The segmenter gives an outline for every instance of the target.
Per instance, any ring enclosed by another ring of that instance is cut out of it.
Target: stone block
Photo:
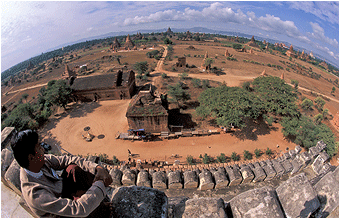
[[[272,165],[266,163],[268,162],[263,161],[261,162],[260,163],[260,164],[264,171],[266,175],[266,178],[263,180],[266,181],[270,180],[276,176],[276,172],[274,168],[273,169]]]
[[[212,171],[213,175],[216,185],[215,184],[215,189],[224,188],[226,188],[229,184],[229,180],[228,178],[225,170],[224,167],[218,167],[217,171]]]
[[[100,159],[99,158],[98,156],[94,156],[90,155],[91,156],[88,156],[87,160],[98,164]]]
[[[136,175],[134,171],[129,169],[125,169],[127,170],[124,170],[122,178],[122,182],[123,186],[128,186],[135,185],[136,181]]]
[[[283,154],[283,159],[285,159],[286,160],[291,158],[290,154],[288,152]]]
[[[338,184],[339,182],[339,164],[333,172],[334,176],[334,177]]]
[[[301,146],[299,145],[298,144],[295,148],[296,154],[299,154],[302,150]]]
[[[302,168],[305,168],[306,167],[311,163],[312,159],[311,155],[306,151],[296,156],[302,163]]]
[[[158,189],[167,189],[167,180],[166,173],[162,171],[158,171],[158,172],[153,173],[152,178],[152,184],[153,188]]]
[[[330,157],[329,156],[326,152],[321,152],[314,161],[311,166],[314,172],[318,175],[320,175],[323,171],[324,168],[323,167],[325,162],[329,160]]]
[[[316,148],[317,147],[319,152],[320,152],[325,149],[326,149],[327,145],[321,140],[322,141],[317,142]]]
[[[241,174],[237,168],[234,168],[230,166],[226,166],[228,167],[225,167],[225,169],[228,175],[229,179],[229,186],[238,185],[242,182],[243,179]]]
[[[10,187],[14,190],[14,192],[21,196],[21,189],[20,172],[20,168],[21,168],[15,159],[14,159],[8,169],[5,174],[5,179]]]
[[[281,176],[285,173],[285,169],[283,167],[278,161],[274,159],[275,160],[271,160],[272,166],[273,166],[277,176]]]
[[[295,176],[280,184],[280,185],[276,190],[279,200],[287,217],[296,218],[298,217],[303,218],[307,218],[313,213],[320,207],[320,203],[317,197],[317,194],[311,185],[308,179],[304,173]]]
[[[234,219],[235,218],[284,218],[284,213],[282,212],[280,204],[278,200],[274,189],[270,187],[263,187],[261,188],[255,189],[247,191],[238,195],[232,199],[229,202]]]
[[[199,182],[200,180],[199,186],[199,190],[210,190],[214,188],[215,184],[214,184],[212,175],[210,171],[205,169],[203,169],[203,170],[199,175]]]
[[[184,188],[186,189],[197,188],[198,186],[198,177],[196,172],[194,171],[192,171],[188,170],[190,171],[186,171],[183,173],[184,183]]]
[[[12,151],[7,148],[6,148],[1,151],[1,177],[3,178],[6,172],[10,166],[14,159],[14,156]]]
[[[139,186],[150,187],[150,188],[152,187],[151,184],[150,176],[148,172],[144,170],[141,170],[137,176],[137,184],[136,182],[137,186]]]
[[[256,163],[253,163],[253,165],[249,165],[249,166],[254,174],[254,177],[253,182],[259,182],[263,181],[266,177],[266,175],[263,169],[258,162],[254,162]]]
[[[176,170],[178,171],[173,171],[168,173],[168,188],[171,189],[182,189],[183,187],[182,181],[183,182],[182,178],[181,171]]]
[[[183,212],[184,214],[185,206],[185,202],[190,198],[186,197],[168,197],[168,218],[182,218]]]
[[[111,185],[114,186],[121,186],[122,184],[121,179],[122,181],[123,172],[118,169],[113,169],[109,172],[111,176],[113,181]]]
[[[250,167],[246,165],[242,165],[241,168],[241,170],[240,171],[243,179],[242,183],[248,183],[252,182],[255,176],[253,172],[250,168]]]
[[[296,173],[300,170],[302,166],[302,162],[298,160],[300,159],[296,158],[292,160],[291,159],[291,163],[293,167],[293,168],[291,172],[291,176],[292,175]]]
[[[281,164],[285,171],[285,173],[288,173],[292,171],[293,169],[293,165],[291,163],[291,159],[287,159],[287,160],[282,161]]]
[[[167,217],[167,206],[168,202],[167,197],[164,192],[151,188],[145,187],[132,186],[128,187],[121,187],[113,191],[112,197],[113,211],[113,218],[148,218]]]
[[[297,154],[295,150],[291,150],[288,152],[292,160],[293,159],[294,159],[296,155]]]
[[[322,218],[326,217],[339,206],[339,184],[335,178],[334,176],[334,172],[329,172],[314,185],[314,188],[316,192],[319,199],[321,205],[320,209],[318,209],[316,218],[317,217],[322,217]]]
[[[14,127],[6,127],[2,130],[1,135],[1,150],[2,150],[8,146],[14,136],[17,132]]]
[[[215,198],[198,198],[196,199],[190,199],[185,202],[185,207],[184,212],[182,216],[184,218],[226,218],[227,216],[225,210],[225,206],[224,202],[220,197],[219,199]]]

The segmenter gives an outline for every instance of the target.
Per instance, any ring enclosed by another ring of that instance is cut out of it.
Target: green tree
[[[184,72],[184,73],[179,74],[180,79],[183,80],[187,79],[188,78],[188,74]]]
[[[163,78],[167,78],[169,76],[165,73],[162,73],[161,77]]]
[[[298,89],[299,82],[297,80],[293,79],[291,79],[291,84],[293,84],[295,89]]]
[[[238,50],[242,49],[242,45],[240,44],[233,44],[232,48],[233,46],[233,49]]]
[[[211,58],[206,58],[204,63],[206,67],[207,66],[210,66],[211,68],[211,64],[215,63],[213,62],[215,61]]]
[[[320,114],[315,115],[313,119],[314,119],[314,123],[316,124],[320,124],[323,119],[323,115],[319,113]]]
[[[112,159],[113,165],[119,165],[120,162],[119,161],[116,156],[113,156],[113,161]]]
[[[164,44],[172,44],[172,42],[169,38],[165,38],[164,40]]]
[[[303,100],[300,105],[301,105],[302,109],[307,110],[312,110],[313,106],[313,101],[307,98]]]
[[[329,110],[326,108],[324,110],[323,108],[322,115],[325,120],[326,119],[328,115]]]
[[[293,90],[293,88],[285,83],[285,81],[277,77],[269,76],[267,77],[261,77],[255,78],[252,83],[254,92],[261,100],[263,104],[264,113],[271,113],[275,115],[287,116],[287,115],[291,116],[295,116],[299,115],[298,108],[296,105],[297,95]]]
[[[267,156],[271,156],[273,153],[271,149],[269,148],[267,148],[265,153],[266,153]]]
[[[171,98],[177,102],[182,101],[186,101],[190,99],[190,94],[182,88],[181,82],[180,84],[179,82],[172,86],[173,85],[169,85],[168,88],[168,93]]]
[[[257,119],[261,114],[261,104],[259,99],[253,94],[248,92],[241,88],[237,87],[228,87],[223,85],[216,88],[209,88],[202,92],[198,98],[200,105],[195,109],[198,115],[204,118],[210,116],[216,119],[217,124],[221,126],[230,127],[233,125],[237,127],[244,128],[244,118],[250,118]]]
[[[12,111],[4,121],[2,121],[1,128],[2,129],[5,127],[15,127],[17,131],[21,131],[27,129],[36,129],[40,126],[39,125],[35,118],[36,118],[36,111],[33,106],[33,105],[29,103],[24,103],[26,104],[20,104],[15,108]]]
[[[242,85],[242,88],[248,91],[251,91],[251,87],[250,86],[251,84],[248,80],[246,83],[245,81]]]
[[[134,69],[141,75],[142,75],[147,72],[148,68],[148,63],[145,61],[141,62],[136,62],[134,65]]]
[[[323,108],[325,104],[326,103],[324,99],[320,97],[317,97],[314,101],[316,105],[316,108],[321,111],[322,111]]]
[[[336,88],[334,87],[332,87],[331,94],[333,94],[336,90]]]
[[[202,84],[201,86],[201,80],[199,79],[193,78],[192,81],[193,87],[197,88],[201,88]]]
[[[203,157],[202,161],[204,164],[208,164],[212,162],[213,162],[213,158],[209,156],[205,153]]]
[[[202,88],[205,89],[210,88],[210,85],[209,80],[203,80],[202,83]]]
[[[55,81],[51,81],[49,82],[46,90],[45,97],[46,101],[54,105],[62,107],[65,109],[67,104],[72,101],[71,99],[71,95],[72,91],[69,85],[63,80],[59,80]]]

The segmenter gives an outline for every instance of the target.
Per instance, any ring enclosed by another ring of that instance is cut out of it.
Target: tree
[[[199,79],[193,78],[192,81],[193,86],[196,88],[201,88],[202,84],[201,86],[201,80]]]
[[[4,121],[2,121],[1,128],[2,129],[5,127],[15,127],[17,131],[21,131],[27,129],[34,129],[38,128],[39,125],[35,118],[36,118],[36,112],[33,106],[29,103],[24,103],[26,104],[20,104],[15,108],[12,111]]]
[[[246,83],[245,81],[242,85],[242,88],[248,91],[251,91],[250,83],[251,84],[248,80]]]
[[[297,80],[293,79],[291,79],[291,84],[293,84],[295,89],[298,89],[299,82]]]
[[[141,62],[136,62],[134,65],[134,69],[141,75],[143,75],[148,69],[148,63],[145,61]]]
[[[27,99],[29,95],[26,93],[22,95],[22,98],[26,100],[24,101],[27,102]]]
[[[266,153],[267,156],[271,156],[273,153],[271,149],[269,148],[267,148],[265,153]]]
[[[211,68],[211,64],[215,63],[213,62],[215,61],[211,58],[206,58],[204,64],[206,66],[210,66]]]
[[[320,112],[322,110],[325,104],[326,103],[324,99],[320,97],[317,97],[314,101],[316,105],[316,107]]]
[[[311,110],[313,106],[313,101],[307,98],[305,99],[304,99],[300,105],[301,105],[302,109],[307,110]]]
[[[188,74],[184,72],[180,74],[179,75],[180,79],[183,80],[187,79],[188,78]]]
[[[164,40],[164,44],[172,44],[172,42],[173,41],[169,40],[169,38],[165,38]]]
[[[190,155],[188,155],[186,159],[188,164],[191,165],[195,164],[194,163],[194,160],[192,156]]]
[[[180,101],[184,101],[183,102],[190,99],[190,94],[182,88],[182,86],[180,82],[179,82],[174,85],[175,86],[169,85],[168,88],[168,93],[171,98],[172,96],[172,99],[178,102]]]
[[[334,87],[332,87],[331,94],[333,94],[336,90],[336,88]]]
[[[326,108],[324,110],[323,108],[322,115],[325,120],[326,119],[328,115],[329,110]]]
[[[318,125],[319,124],[320,124],[323,119],[323,115],[319,113],[320,114],[315,115],[313,119],[314,119],[314,123]]]
[[[55,80],[49,82],[45,93],[45,100],[50,103],[54,105],[60,106],[66,109],[66,105],[70,102],[71,102],[71,95],[72,91],[69,85],[63,80],[59,80],[55,81]]]
[[[233,44],[233,49],[238,50],[242,49],[242,45],[240,44]]]
[[[285,81],[277,77],[270,76],[266,77],[256,77],[252,83],[254,92],[261,100],[263,104],[264,113],[271,113],[275,115],[287,116],[287,115],[291,116],[295,116],[299,115],[298,109],[296,105],[297,95],[293,90],[293,88],[285,83]]]
[[[204,164],[208,164],[212,162],[213,162],[213,158],[209,156],[205,153],[203,157],[202,161]]]
[[[198,98],[200,105],[196,109],[197,114],[202,117],[205,118],[209,116],[215,118],[218,125],[226,127],[231,127],[231,123],[232,124],[237,127],[244,128],[244,118],[250,118],[257,119],[261,114],[261,104],[259,99],[253,94],[248,92],[241,88],[237,87],[228,87],[223,85],[215,88],[209,88],[202,92]]]

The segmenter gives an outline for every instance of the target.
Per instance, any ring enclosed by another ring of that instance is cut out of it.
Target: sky
[[[139,30],[157,30],[167,28],[182,28],[203,27],[215,30],[232,31],[253,35],[274,40],[278,42],[284,41],[296,46],[305,48],[307,52],[313,51],[314,55],[320,55],[333,64],[339,66],[339,1],[328,2],[324,1],[291,1],[287,2],[273,1],[159,1],[64,1],[1,1],[1,72],[21,62],[61,45],[82,39],[101,35],[112,32],[127,31],[135,33]]]

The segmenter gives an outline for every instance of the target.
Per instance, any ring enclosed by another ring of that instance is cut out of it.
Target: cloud
[[[307,1],[291,1],[293,2],[288,2],[286,3],[290,4],[290,8],[305,11],[306,13],[310,13],[316,16],[321,19],[332,23],[339,24],[339,2],[333,1],[335,2],[325,1],[319,1],[315,2]]]
[[[326,43],[335,47],[338,47],[339,45],[338,41],[335,39],[330,39],[330,38],[325,36],[324,33],[324,29],[317,23],[310,22],[310,24],[313,30],[313,33],[308,33],[309,36],[315,39]]]

